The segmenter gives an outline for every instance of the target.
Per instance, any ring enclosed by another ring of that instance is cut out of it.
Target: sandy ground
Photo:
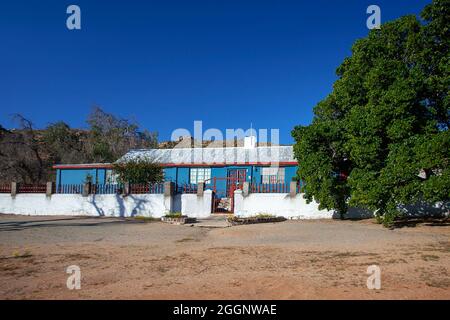
[[[291,221],[274,224],[264,224],[215,229],[170,225],[154,222],[105,218],[29,217],[0,215],[0,298],[7,299],[348,299],[450,299],[450,226],[421,225],[393,230],[387,230],[370,220],[354,222],[350,221]],[[381,269],[381,290],[369,290],[366,285],[368,265],[378,264]],[[82,277],[80,290],[68,290],[66,268],[71,265],[79,265]]]

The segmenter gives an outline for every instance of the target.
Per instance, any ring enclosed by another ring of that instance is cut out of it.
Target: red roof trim
[[[256,166],[269,166],[277,164],[276,162],[249,162],[247,163],[205,163],[199,164],[185,163],[181,163],[177,164],[173,163],[162,164],[163,167],[214,167],[237,166],[247,166],[251,165]],[[93,164],[65,165],[62,164],[58,165],[54,165],[52,169],[112,169],[114,165],[110,164]],[[296,166],[299,164],[296,162],[279,162],[278,165],[281,166]]]
[[[248,162],[246,163],[215,163],[193,164],[189,163],[169,164],[164,164],[161,166],[166,167],[215,167],[236,166],[247,166],[251,165],[256,166],[269,166],[277,164],[281,166],[296,166],[299,164],[296,162]]]
[[[52,169],[110,169],[114,166],[111,164],[75,164],[67,165],[62,164],[58,165],[53,165]]]

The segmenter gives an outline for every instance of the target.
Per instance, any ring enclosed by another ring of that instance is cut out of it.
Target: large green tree
[[[406,16],[382,25],[380,30],[371,30],[367,37],[356,41],[352,48],[352,55],[346,59],[337,70],[338,79],[335,83],[331,94],[314,108],[314,118],[311,126],[297,126],[292,133],[296,141],[294,152],[299,162],[298,176],[306,182],[305,196],[308,200],[317,199],[321,208],[334,209],[344,215],[349,206],[364,207],[375,211],[377,215],[385,224],[389,224],[400,214],[399,206],[423,201],[430,203],[450,201],[450,137],[449,133],[450,119],[449,89],[450,85],[450,0],[435,0],[423,10],[420,21],[414,16]]]

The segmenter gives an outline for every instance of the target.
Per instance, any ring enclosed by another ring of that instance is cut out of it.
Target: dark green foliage
[[[163,171],[161,165],[157,163],[144,159],[133,159],[126,162],[116,163],[113,166],[113,170],[118,176],[118,180],[121,184],[127,182],[140,184],[149,183],[158,183],[163,181]]]
[[[344,215],[349,205],[368,208],[375,211],[385,224],[390,224],[399,213],[398,205],[423,201],[432,203],[450,200],[450,136],[448,131],[450,123],[449,89],[450,85],[450,57],[449,52],[450,0],[436,0],[422,12],[423,21],[419,21],[415,16],[407,16],[385,24],[378,30],[372,30],[366,38],[356,41],[352,48],[352,56],[345,59],[337,71],[338,79],[331,94],[314,108],[315,118],[310,126],[294,128],[293,135],[296,140],[294,151],[300,165],[298,176],[306,182],[306,197],[309,201],[314,198],[320,202],[321,208],[336,209]],[[339,178],[336,173],[348,173],[348,180]]]

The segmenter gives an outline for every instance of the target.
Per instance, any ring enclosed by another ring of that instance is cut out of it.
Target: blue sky
[[[366,8],[374,3],[381,7],[383,22],[408,14],[417,14],[432,0],[381,0],[247,1],[243,0],[203,1],[162,1],[110,1],[78,0],[30,1],[3,1],[0,13],[0,124],[9,128],[15,127],[9,114],[20,113],[32,120],[38,128],[61,119],[74,127],[86,127],[85,120],[93,105],[99,105],[107,111],[123,117],[136,119],[143,128],[159,132],[161,140],[167,140],[175,128],[185,128],[193,132],[193,120],[202,120],[204,129],[249,128],[251,122],[255,128],[280,129],[281,143],[292,143],[290,132],[296,124],[309,124],[312,119],[312,108],[331,91],[336,69],[345,57],[349,55],[352,42],[368,34]],[[75,3],[81,7],[82,30],[70,31],[66,28],[66,7]]]

